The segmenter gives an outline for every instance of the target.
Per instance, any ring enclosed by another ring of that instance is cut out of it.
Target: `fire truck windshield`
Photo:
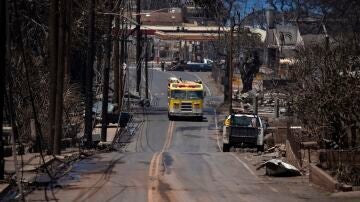
[[[176,90],[172,90],[171,93],[171,98],[178,99],[203,99],[203,92],[201,91],[192,91]]]
[[[203,97],[203,92],[201,91],[187,91],[187,99],[202,99]]]

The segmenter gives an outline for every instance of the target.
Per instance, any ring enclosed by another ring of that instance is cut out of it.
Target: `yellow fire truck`
[[[170,77],[168,81],[168,117],[170,121],[177,117],[188,117],[195,118],[198,120],[202,120],[203,116],[203,106],[205,93],[203,87],[202,81],[185,81],[178,79],[174,77]]]

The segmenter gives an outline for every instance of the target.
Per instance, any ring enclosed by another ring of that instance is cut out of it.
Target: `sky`
[[[266,7],[266,0],[247,0],[247,2],[246,7],[244,11],[246,12],[244,13],[251,13],[253,9],[258,10]],[[243,0],[239,0],[239,2],[245,1]]]

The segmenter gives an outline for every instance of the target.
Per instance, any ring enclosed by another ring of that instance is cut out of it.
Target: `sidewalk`
[[[43,155],[44,161],[39,153],[27,153],[23,155],[17,155],[17,164],[20,170],[21,176],[21,181],[24,183],[40,183],[44,182],[45,183],[49,181],[48,176],[46,179],[41,175],[42,171],[38,170],[45,166],[49,166],[53,168],[50,168],[55,170],[57,165],[53,165],[56,160],[61,163],[60,161],[65,160],[69,160],[71,161],[79,155],[79,151],[78,148],[68,148],[70,149],[63,150],[61,155],[55,155],[57,156],[49,155]],[[15,162],[13,156],[5,157],[5,174],[11,179],[15,179]],[[0,197],[1,197],[7,194],[9,190],[11,190],[13,186],[7,182],[9,181],[2,183],[0,181]]]

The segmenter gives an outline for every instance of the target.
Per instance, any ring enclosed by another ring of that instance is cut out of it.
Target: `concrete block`
[[[339,189],[344,192],[346,192],[353,191],[353,187],[350,185],[344,184],[340,186]]]
[[[310,174],[309,178],[312,183],[324,188],[326,190],[330,192],[335,192],[339,186],[339,184],[336,180],[323,170],[317,166],[313,164],[311,164],[310,167]]]
[[[1,197],[6,193],[8,193],[6,192],[10,189],[11,185],[7,183],[0,183],[0,197]]]

